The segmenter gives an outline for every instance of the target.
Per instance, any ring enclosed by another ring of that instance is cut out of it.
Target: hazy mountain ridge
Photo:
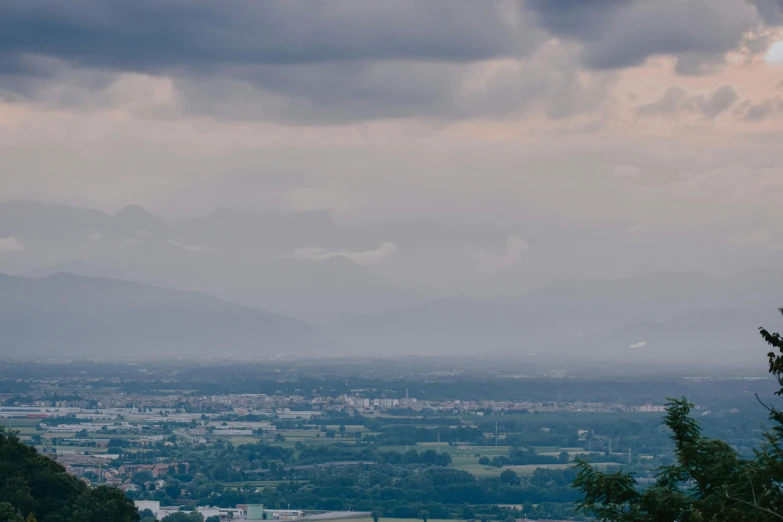
[[[340,255],[318,259],[298,259],[295,254],[297,249],[322,249],[326,252],[379,247],[370,237],[358,243],[339,227],[326,212],[305,212],[293,214],[239,213],[222,210],[200,217],[167,222],[137,206],[129,206],[115,214],[73,207],[16,201],[0,204],[0,238],[13,238],[15,250],[0,256],[0,271],[21,275],[48,275],[61,271],[71,271],[90,276],[107,276],[176,289],[202,291],[229,301],[271,310],[309,320],[323,321],[349,311],[378,311],[394,306],[406,306],[432,298],[432,293],[395,284]]]
[[[709,309],[692,312],[667,321],[658,322],[648,321],[625,325],[611,333],[608,339],[617,342],[619,347],[625,347],[640,343],[644,343],[652,349],[673,344],[696,343],[708,342],[710,345],[724,347],[728,344],[737,344],[737,348],[741,348],[740,344],[746,342],[757,348],[757,328],[764,324],[773,325],[778,315],[772,310],[765,314],[735,309]]]
[[[783,269],[770,268],[725,276],[714,276],[690,272],[660,272],[639,277],[599,281],[557,281],[519,297],[481,300],[463,297],[432,302],[422,306],[392,310],[375,314],[345,316],[329,326],[328,330],[334,338],[349,346],[374,342],[388,348],[395,345],[430,353],[444,352],[479,353],[485,349],[516,353],[549,351],[555,354],[572,352],[586,356],[609,356],[613,354],[627,354],[630,344],[645,343],[644,349],[661,357],[684,355],[682,349],[707,355],[738,357],[757,335],[756,328],[764,323],[773,324],[781,298],[778,290],[783,282]]]
[[[270,355],[278,353],[309,353],[332,349],[334,345],[314,328],[299,320],[226,302],[202,293],[176,291],[124,281],[86,277],[63,273],[39,279],[23,278],[0,274],[0,329],[3,333],[3,354],[11,356],[54,355],[132,356],[143,354],[188,355],[192,356],[221,354]]]
[[[0,253],[0,271],[40,277],[65,271],[86,276],[127,280],[176,290],[201,291],[227,301],[328,325],[324,328],[349,351],[446,353],[452,351],[476,353],[486,349],[509,352],[570,351],[609,353],[646,341],[646,350],[690,344],[712,344],[728,351],[734,335],[726,327],[747,328],[749,319],[728,321],[711,330],[706,320],[686,330],[676,319],[715,310],[732,310],[764,319],[781,304],[776,289],[783,285],[783,269],[758,269],[720,277],[692,271],[659,271],[640,276],[610,279],[562,279],[551,282],[526,263],[541,254],[535,241],[523,261],[509,269],[483,275],[506,297],[476,298],[459,294],[461,286],[455,282],[450,291],[418,284],[432,273],[444,272],[442,281],[457,280],[470,266],[469,246],[500,258],[504,252],[497,240],[512,232],[472,227],[465,231],[424,223],[395,223],[366,228],[340,226],[327,212],[247,213],[219,210],[203,216],[166,221],[135,205],[114,214],[72,207],[23,202],[0,203],[0,239],[6,238],[6,251]],[[363,265],[363,252],[373,252],[386,240],[400,248],[387,259]],[[476,285],[470,295],[485,295]],[[710,332],[724,331],[720,340]],[[702,337],[687,332],[705,330]]]
[[[96,266],[77,259],[69,262],[39,268],[24,274],[25,277],[36,278],[42,278],[52,276],[56,274],[63,273],[87,277],[93,277],[107,279],[117,279],[129,281],[133,280],[133,276],[120,270]]]

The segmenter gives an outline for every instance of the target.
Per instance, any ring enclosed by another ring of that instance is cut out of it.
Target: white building
[[[161,511],[160,501],[156,501],[136,500],[134,503],[138,511],[142,511],[148,509],[153,512],[156,518],[163,518],[158,515]]]
[[[391,408],[395,407],[399,405],[399,400],[397,399],[392,399],[384,398],[379,400],[379,407],[382,408]]]
[[[218,436],[253,436],[253,430],[249,429],[237,429],[229,428],[227,429],[216,429],[213,431],[213,435]]]
[[[277,509],[275,510],[263,510],[268,514],[267,518],[271,520],[296,520],[300,519],[304,515],[303,511],[299,510],[287,510]]]

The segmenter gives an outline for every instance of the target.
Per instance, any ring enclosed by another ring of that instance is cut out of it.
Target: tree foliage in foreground
[[[783,520],[783,411],[766,404],[772,428],[764,434],[765,440],[752,459],[742,458],[724,441],[703,437],[699,424],[690,416],[691,404],[684,398],[668,402],[664,424],[670,428],[675,447],[676,460],[672,465],[658,468],[655,484],[641,491],[632,475],[621,472],[607,473],[593,469],[584,461],[576,463],[579,471],[574,485],[584,494],[578,509],[603,521],[616,522],[762,522]],[[779,388],[775,395],[783,395],[783,336],[760,328],[760,334],[773,349],[768,353],[769,372],[777,378]]]
[[[133,502],[118,489],[104,486],[92,488],[82,481],[68,474],[64,467],[19,440],[15,433],[0,427],[0,522],[23,522],[29,520],[40,522],[130,522],[139,520],[139,514]]]

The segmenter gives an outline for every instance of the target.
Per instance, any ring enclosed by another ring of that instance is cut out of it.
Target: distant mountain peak
[[[39,278],[45,278],[59,273],[63,273],[82,276],[110,279],[123,279],[130,280],[131,278],[121,270],[111,268],[95,266],[81,259],[75,259],[62,263],[49,266],[41,267],[26,273],[24,277]]]
[[[119,226],[125,233],[138,233],[145,234],[149,231],[159,229],[163,224],[163,220],[138,205],[133,204],[127,206],[112,216],[115,226]]]
[[[146,219],[153,219],[157,221],[161,220],[158,217],[144,209],[144,208],[137,204],[128,205],[115,214],[115,217],[129,216],[135,218],[142,217]]]

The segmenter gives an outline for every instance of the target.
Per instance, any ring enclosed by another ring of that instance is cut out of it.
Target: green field
[[[452,467],[466,471],[478,477],[497,476],[506,469],[511,469],[521,475],[532,475],[537,468],[564,469],[573,464],[547,464],[511,465],[504,467],[496,467],[479,464],[479,458],[484,457],[508,456],[509,446],[469,446],[461,447],[442,442],[422,442],[418,444],[381,446],[379,451],[394,451],[402,453],[408,450],[424,451],[433,450],[449,454],[452,458]],[[341,444],[352,445],[358,443],[355,438],[340,438],[339,425],[329,425],[327,428],[337,432],[336,438],[328,438],[319,430],[281,430],[261,436],[222,436],[217,439],[230,442],[235,446],[246,444],[257,444],[263,441],[269,444],[293,449],[298,442],[308,445],[318,445]],[[549,412],[535,415],[505,415],[496,419],[507,420],[513,419],[522,424],[541,426],[554,426],[560,423],[573,422],[583,417],[586,419],[601,416],[607,419],[617,418],[642,417],[648,419],[655,414],[647,414],[576,412]],[[28,440],[34,435],[41,435],[44,439],[73,437],[72,433],[51,434],[38,430],[39,419],[23,419],[1,419],[0,424],[19,431],[22,438]],[[567,451],[571,460],[576,454],[584,452],[584,448],[576,447],[538,446],[534,448],[540,455],[557,456],[563,451]],[[276,485],[275,481],[260,480],[235,483],[225,483],[226,487],[237,487],[248,486],[263,487]],[[107,448],[80,446],[63,446],[61,448],[76,451],[87,451],[91,453],[105,453]],[[351,434],[358,432],[372,434],[363,426],[346,426],[345,432]],[[119,434],[109,437],[132,439],[138,435]],[[274,442],[275,437],[279,434],[286,438],[284,442]],[[495,417],[486,417],[478,420],[492,422]],[[106,438],[99,433],[90,435],[99,438]],[[182,441],[187,441],[188,437],[178,434]],[[612,464],[599,464],[601,468]],[[132,453],[134,449],[125,449]]]
[[[42,419],[15,418],[0,418],[0,426],[10,427],[15,429],[24,428],[36,428],[39,423]]]
[[[457,446],[451,446],[446,443],[441,443],[439,449],[437,443],[433,442],[421,442],[414,445],[407,446],[407,449],[414,449],[418,451],[425,451],[430,449],[449,454],[453,457],[456,455],[472,456],[476,454],[489,457],[503,455],[508,455],[508,446],[468,446],[467,449],[461,449]],[[402,445],[389,445],[387,446],[380,446],[381,451],[387,451],[406,452],[406,446]]]
[[[345,432],[367,432],[369,431],[365,426],[359,425],[345,425]],[[339,425],[330,425],[324,426],[328,429],[334,430],[339,432]]]
[[[480,465],[476,463],[454,465],[454,468],[469,472],[477,477],[482,477],[499,476],[505,469],[510,469],[521,475],[533,475],[537,468],[548,469],[565,469],[573,465],[572,463],[566,464],[539,464],[517,465],[511,465],[503,467],[497,467]],[[592,465],[597,468],[604,468],[619,465],[614,463],[601,463]]]
[[[14,418],[10,419],[6,418],[2,418],[0,421],[0,426],[10,428],[18,433],[22,440],[27,440],[35,434],[44,436],[45,432],[38,429],[38,425],[41,419]]]

